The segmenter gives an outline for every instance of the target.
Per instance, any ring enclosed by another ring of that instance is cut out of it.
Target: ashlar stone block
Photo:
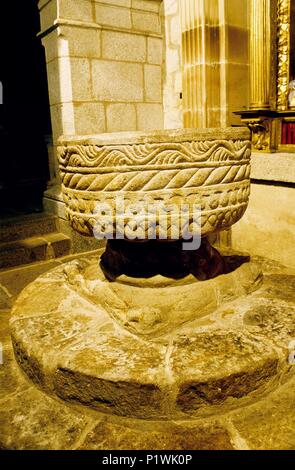
[[[40,12],[41,31],[43,31],[47,29],[52,26],[54,22],[57,17],[57,2],[52,0],[48,2],[44,4],[43,4],[39,2],[39,5],[38,5]]]
[[[72,91],[73,101],[87,101],[92,99],[91,87],[90,68],[90,61],[86,59],[78,58],[73,58],[70,60],[71,66],[71,75]]]
[[[105,4],[117,6],[130,8],[131,6],[131,0],[94,0],[99,3],[103,3]]]
[[[111,132],[130,131],[136,130],[136,110],[134,105],[130,104],[110,104],[107,109],[107,132]]]
[[[123,61],[142,62],[146,62],[146,41],[144,36],[119,32],[111,31],[102,31],[102,54],[104,59],[109,59]]]
[[[148,130],[161,129],[163,126],[163,110],[161,104],[144,103],[137,105],[137,124],[138,130]]]
[[[147,46],[148,50],[147,53],[148,59],[148,63],[152,64],[161,65],[163,61],[163,42],[161,38],[148,37],[147,40]]]
[[[113,62],[93,60],[92,63],[92,69],[93,91],[95,98],[102,101],[124,101],[128,102],[133,101],[143,101],[143,75],[142,66],[138,64],[122,62]]]
[[[84,28],[78,27],[74,27],[63,26],[61,29],[62,38],[67,42],[67,48],[63,47],[60,55],[67,55],[76,57],[93,58],[100,58],[100,35],[101,33],[99,29]]]
[[[148,11],[158,13],[161,1],[159,0],[132,0],[132,8],[134,9]]]
[[[105,132],[105,114],[104,105],[101,103],[77,103],[74,105],[75,125],[75,129],[76,133],[83,134],[93,134],[99,132]]]
[[[145,65],[144,68],[145,92],[145,97],[147,101],[152,102],[161,102],[162,96],[162,78],[161,67],[156,65]]]
[[[92,4],[91,0],[58,0],[59,10],[59,16],[60,18],[90,22],[93,21],[93,15]]]
[[[96,23],[102,25],[106,25],[117,28],[126,28],[131,29],[131,14],[129,9],[111,5],[105,5],[100,3],[96,3],[95,5]]]
[[[141,31],[152,32],[150,33],[160,34],[161,32],[161,24],[159,15],[150,12],[140,11],[132,11],[132,25],[135,30]]]

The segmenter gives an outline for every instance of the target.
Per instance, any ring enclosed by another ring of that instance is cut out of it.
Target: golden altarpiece
[[[243,122],[247,123],[252,131],[252,143],[254,151],[267,152],[295,152],[295,0],[250,0],[250,102],[248,110],[239,112]]]

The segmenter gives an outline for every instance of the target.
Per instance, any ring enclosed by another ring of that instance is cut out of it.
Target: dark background
[[[51,134],[45,56],[45,52],[40,39],[36,37],[40,29],[39,13],[36,0],[2,1],[0,16],[1,20],[0,37],[0,79],[3,85],[3,103],[0,108],[0,216],[13,215],[38,211],[42,210],[42,195],[48,180],[48,160],[45,136]]]

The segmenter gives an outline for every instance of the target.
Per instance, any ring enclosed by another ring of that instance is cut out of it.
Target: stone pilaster
[[[276,2],[272,0],[250,0],[250,108],[262,110],[272,108],[274,104],[274,97],[275,85],[274,81],[275,57],[274,51],[275,33],[273,28],[275,24],[274,17],[276,9]]]
[[[249,67],[248,48],[248,0],[191,0],[180,0],[182,23],[182,45],[183,103],[184,127],[224,127],[241,122],[231,113],[248,105],[248,71]]]
[[[212,127],[212,109],[216,104],[219,109],[219,98],[218,93],[213,97],[211,94],[211,100],[207,98],[207,93],[211,93],[214,86],[219,87],[219,73],[212,74],[213,70],[209,62],[213,63],[213,58],[214,54],[218,48],[219,37],[218,32],[218,9],[216,10],[218,0],[213,0],[215,8],[211,8],[211,3],[204,0],[181,0],[182,36],[183,76],[183,101],[184,123],[184,127]]]

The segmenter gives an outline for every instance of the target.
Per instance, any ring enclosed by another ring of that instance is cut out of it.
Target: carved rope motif
[[[105,174],[101,175],[85,175],[77,173],[61,173],[63,184],[65,187],[73,190],[94,192],[99,191],[137,191],[170,190],[195,187],[208,186],[219,184],[224,184],[235,181],[241,181],[248,178],[250,169],[248,164],[239,165],[198,168],[180,169],[161,171],[155,170],[151,171],[118,173]]]

